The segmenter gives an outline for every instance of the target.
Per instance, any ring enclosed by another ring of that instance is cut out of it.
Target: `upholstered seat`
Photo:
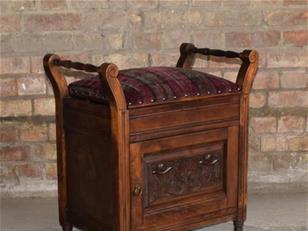
[[[234,83],[210,74],[188,69],[168,67],[148,67],[144,68],[138,68],[123,70],[119,71],[118,78],[121,84],[128,106],[149,104],[163,102],[173,101],[185,97],[194,97],[219,94],[230,94],[239,93],[241,89]],[[104,91],[100,78],[97,75],[74,82],[69,85],[69,92],[70,96],[98,102],[108,102],[106,91]]]

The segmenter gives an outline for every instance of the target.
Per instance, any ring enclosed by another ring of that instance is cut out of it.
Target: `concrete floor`
[[[307,205],[307,194],[293,194],[283,195],[277,194],[275,195],[250,195],[248,205],[248,218],[245,224],[245,231],[307,231]],[[57,218],[57,202],[56,198],[16,198],[12,199],[2,199],[1,204],[1,231],[60,231]],[[233,230],[233,226],[231,223],[227,223],[202,229],[198,231],[224,231]]]

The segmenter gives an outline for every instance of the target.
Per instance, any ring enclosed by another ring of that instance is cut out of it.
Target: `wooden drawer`
[[[129,122],[130,134],[136,137],[140,136],[140,139],[149,132],[153,132],[155,130],[174,130],[185,126],[187,127],[203,125],[207,125],[220,122],[233,121],[239,120],[239,95],[232,95],[230,96],[214,97],[210,99],[202,100],[203,99],[193,102],[180,102],[169,105],[159,105],[150,107],[138,108],[130,111],[129,118]]]
[[[191,227],[197,227],[205,222],[207,216],[213,216],[213,213],[218,212],[224,208],[226,215],[235,211],[237,200],[237,178],[238,156],[238,126],[232,127],[205,131],[136,143],[130,145],[131,175],[132,204],[131,211],[132,230],[164,230],[167,226],[169,230],[181,230],[181,225],[187,227],[187,222],[191,223]]]

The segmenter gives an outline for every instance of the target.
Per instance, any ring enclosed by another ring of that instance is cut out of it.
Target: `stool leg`
[[[65,231],[72,231],[73,229],[72,225],[70,224],[65,224],[62,226],[62,230]]]
[[[235,221],[233,222],[234,224],[234,231],[243,231],[243,229],[244,223],[241,221]]]

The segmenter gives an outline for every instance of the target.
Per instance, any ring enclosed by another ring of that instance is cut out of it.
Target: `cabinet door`
[[[212,130],[176,136],[131,144],[130,148],[131,188],[132,193],[131,200],[131,218],[132,230],[163,230],[167,227],[171,230],[181,230],[185,227],[196,227],[206,222],[207,216],[212,216],[216,213],[222,213],[226,215],[234,213],[236,209],[237,197],[238,150],[238,126]]]

